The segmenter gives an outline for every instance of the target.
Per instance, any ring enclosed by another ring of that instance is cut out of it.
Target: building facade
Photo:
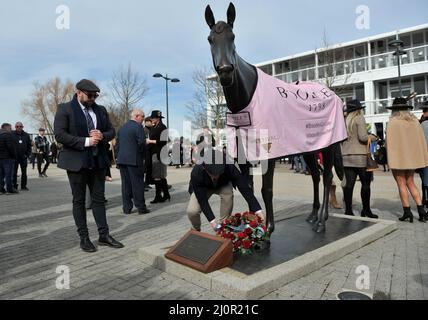
[[[398,76],[397,58],[394,54],[395,48],[388,45],[391,40],[399,39],[404,42],[403,49],[405,54],[400,55],[401,82],[403,97],[415,92],[417,96],[410,102],[416,106],[421,102],[428,99],[428,24],[394,31],[358,40],[334,45],[261,63],[255,64],[263,71],[286,82],[307,81],[317,81],[325,84],[336,91],[344,102],[357,98],[366,105],[365,116],[372,132],[383,137],[390,114],[386,107],[392,104],[393,98],[400,96]],[[414,110],[416,116],[420,116],[421,110]],[[212,107],[208,106],[208,118]]]

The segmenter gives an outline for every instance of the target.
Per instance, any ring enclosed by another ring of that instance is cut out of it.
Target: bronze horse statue
[[[238,55],[235,49],[233,27],[236,15],[235,7],[231,2],[227,11],[227,22],[220,21],[216,23],[213,13],[209,5],[205,9],[205,19],[211,31],[208,40],[210,44],[214,67],[219,77],[229,111],[233,114],[237,114],[248,106],[252,99],[258,83],[258,75],[256,67],[247,62]],[[320,150],[313,150],[303,155],[311,174],[313,183],[313,207],[312,211],[306,220],[313,225],[313,230],[319,233],[325,231],[325,223],[328,218],[329,195],[333,177],[332,170],[333,164],[341,181],[344,175],[341,159],[339,141]],[[270,234],[274,231],[273,188],[273,181],[275,165],[275,159],[269,159],[262,178],[262,195],[266,210],[266,223]],[[320,204],[319,194],[320,172],[318,168],[317,155],[320,151],[323,156],[323,181],[324,187],[322,208]],[[250,174],[250,164],[247,160],[244,164],[239,164],[242,173],[247,176],[253,188],[253,178]],[[238,144],[238,149],[243,147]]]

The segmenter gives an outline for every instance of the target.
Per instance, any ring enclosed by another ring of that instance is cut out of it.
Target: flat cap
[[[100,90],[92,81],[85,79],[81,79],[76,85],[76,89],[87,92],[100,92]]]

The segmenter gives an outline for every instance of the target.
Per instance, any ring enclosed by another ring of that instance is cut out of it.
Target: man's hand
[[[90,147],[98,146],[96,145],[98,144],[100,140],[99,140],[95,137],[90,137],[89,139],[89,143]]]
[[[213,229],[216,231],[217,224],[216,219],[215,219],[210,222],[210,223]]]
[[[99,141],[103,140],[103,135],[101,131],[97,130],[91,130],[90,135],[91,138],[94,138],[98,140]]]
[[[265,224],[265,216],[262,210],[259,211],[255,213],[257,217],[258,217],[260,218],[262,223]]]

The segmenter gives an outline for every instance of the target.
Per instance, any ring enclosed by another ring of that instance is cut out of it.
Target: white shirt
[[[95,129],[97,126],[97,120],[96,115],[91,107],[87,108],[78,100],[80,106],[85,116],[85,120],[86,118],[85,108],[86,109],[87,109],[90,116],[93,122]],[[85,147],[90,147],[90,139],[88,136],[85,141]]]

